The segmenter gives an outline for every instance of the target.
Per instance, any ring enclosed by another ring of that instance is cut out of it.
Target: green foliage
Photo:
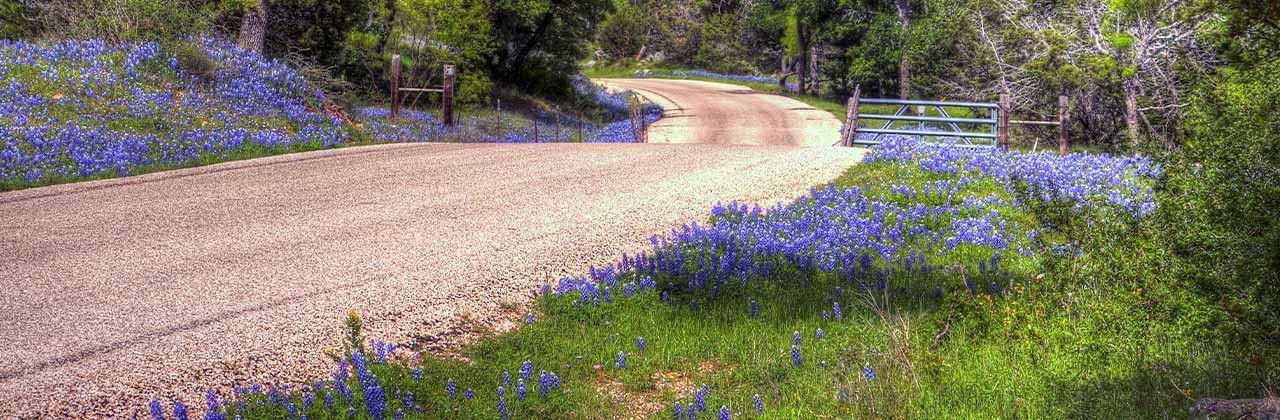
[[[549,0],[496,0],[489,3],[489,17],[494,41],[498,44],[494,52],[490,74],[493,80],[513,85],[533,93],[556,95],[567,95],[571,90],[568,77],[577,73],[579,61],[588,55],[587,47],[605,16],[613,11],[613,0],[591,0],[568,2]]]
[[[1275,116],[1280,114],[1280,60],[1272,60],[1251,68],[1228,69],[1213,83],[1207,85],[1194,95],[1187,125],[1189,141],[1169,167],[1166,225],[1171,251],[1179,260],[1177,276],[1191,281],[1226,313],[1225,327],[1238,342],[1242,357],[1265,361],[1272,372],[1276,372],[1275,356],[1280,347],[1280,329],[1275,321],[1280,318],[1280,226],[1280,151],[1280,127]]]
[[[24,1],[14,0],[4,0],[0,2],[0,40],[14,40],[22,38],[26,36],[34,30],[34,23],[33,18],[34,12],[29,4]]]
[[[202,45],[197,42],[185,41],[178,41],[164,48],[174,55],[179,65],[180,70],[188,74],[204,80],[209,80],[213,78],[218,68],[218,64],[210,57]]]

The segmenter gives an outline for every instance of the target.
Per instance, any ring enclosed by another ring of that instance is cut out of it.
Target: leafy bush
[[[1273,59],[1246,70],[1229,69],[1214,83],[1203,88],[1194,98],[1187,125],[1189,141],[1170,167],[1166,200],[1170,203],[1163,219],[1171,253],[1180,259],[1177,276],[1191,280],[1226,312],[1226,330],[1241,343],[1244,356],[1256,361],[1273,360],[1280,345],[1280,276],[1280,180],[1280,118],[1280,60]]]

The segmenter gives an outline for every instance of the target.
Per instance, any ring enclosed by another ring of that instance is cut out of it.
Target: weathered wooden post
[[[501,109],[501,99],[495,99],[496,119],[496,123],[498,135],[501,136],[502,132],[502,125],[501,116],[502,118]]]
[[[390,91],[391,97],[390,118],[393,122],[398,116],[400,104],[399,95],[399,84],[401,73],[401,56],[398,54],[394,54],[391,59],[390,78]]]
[[[1011,109],[1010,97],[1006,94],[999,95],[998,111],[997,134],[998,146],[1003,150],[1008,150],[1009,142],[1009,124]]]
[[[555,143],[559,143],[559,136],[561,127],[560,120],[560,114],[559,107],[557,107],[555,113],[555,130],[554,134],[553,139]]]
[[[583,134],[583,127],[584,123],[580,118],[576,124],[577,130],[577,136],[578,142],[586,142]]]
[[[1069,104],[1067,96],[1063,95],[1058,97],[1059,115],[1059,156],[1065,156],[1069,154],[1069,141],[1068,137],[1069,133]]]
[[[533,137],[535,143],[540,143],[539,122],[539,117],[533,117]]]
[[[846,147],[852,147],[857,135],[857,121],[859,113],[860,88],[860,84],[858,84],[849,99],[847,105],[846,129],[842,141],[842,145]]]
[[[452,126],[454,121],[453,114],[455,79],[455,67],[452,65],[444,65],[442,101],[442,119],[445,126]]]

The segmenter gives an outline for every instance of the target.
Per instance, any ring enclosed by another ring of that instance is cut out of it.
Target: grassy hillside
[[[63,42],[54,44],[20,42],[0,44],[0,141],[0,190],[48,184],[70,180],[116,176],[273,153],[331,147],[350,139],[349,126],[323,111],[323,93],[309,87],[299,74],[278,61],[270,61],[220,41],[206,39],[180,44],[167,51],[153,43],[117,46],[98,41]]]

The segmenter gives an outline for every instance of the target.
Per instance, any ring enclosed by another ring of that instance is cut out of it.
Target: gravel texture
[[[650,127],[649,143],[693,143],[809,146],[828,147],[839,142],[841,123],[828,112],[787,97],[757,91],[739,85],[689,80],[640,79],[599,79],[601,83],[614,90],[629,89],[664,107],[664,118]]]
[[[365,318],[368,336],[426,351],[448,351],[480,326],[502,328],[501,320],[518,318],[535,287],[646,248],[648,237],[692,220],[705,220],[711,205],[720,199],[767,203],[787,201],[836,176],[860,159],[860,150],[702,144],[667,145],[569,144],[510,145],[398,144],[295,154],[117,179],[0,193],[0,294],[6,311],[0,334],[0,418],[124,417],[143,414],[147,400],[180,398],[194,408],[202,407],[204,390],[251,383],[301,383],[331,374],[333,364],[322,351],[338,347],[345,312],[355,309]]]

